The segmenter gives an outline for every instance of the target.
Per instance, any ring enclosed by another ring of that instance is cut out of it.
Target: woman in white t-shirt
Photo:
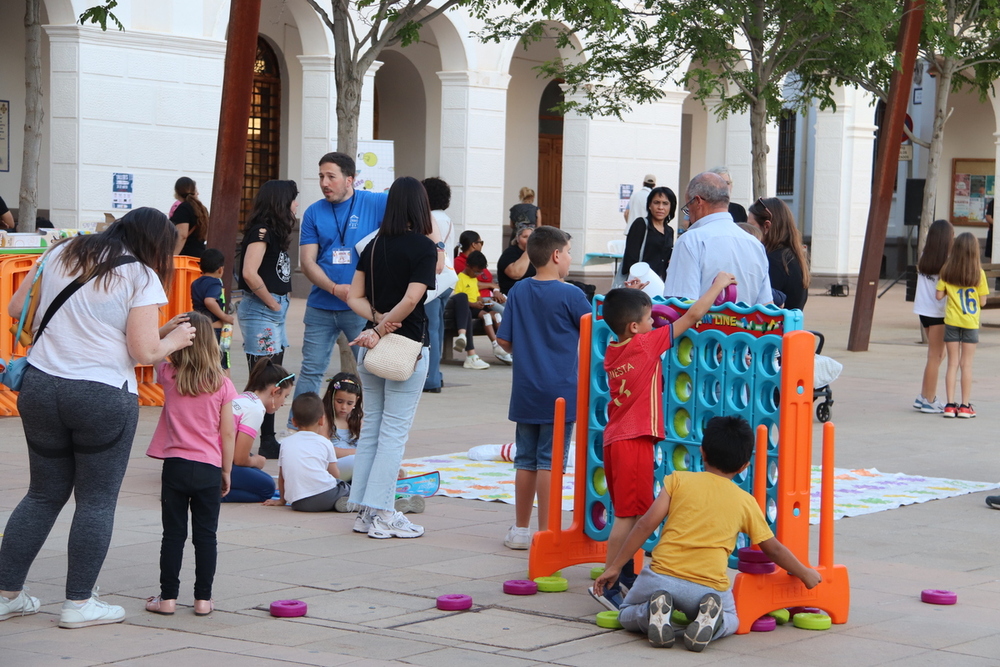
[[[99,601],[93,590],[111,539],[118,492],[125,472],[138,419],[136,364],[151,364],[193,343],[195,328],[176,319],[162,329],[158,329],[159,307],[168,302],[163,286],[173,275],[173,248],[178,233],[163,213],[149,207],[132,210],[101,234],[78,236],[49,250],[41,277],[35,330],[47,313],[52,319],[27,353],[28,364],[18,402],[28,449],[30,472],[29,491],[9,517],[0,546],[0,618],[38,612],[39,601],[23,592],[24,581],[58,514],[71,496],[75,498],[74,519],[69,531],[66,600],[62,607],[60,626],[74,628],[120,621],[124,619],[124,608]],[[19,317],[36,269],[31,269],[7,307],[11,317]],[[67,294],[64,303],[48,313],[57,297]],[[78,284],[83,283],[74,293],[65,291],[71,283]]]
[[[443,383],[443,378],[440,368],[444,336],[444,310],[453,289],[455,272],[452,262],[451,252],[456,240],[454,225],[445,210],[450,206],[451,191],[449,185],[442,179],[435,177],[422,180],[431,207],[432,223],[442,240],[437,243],[438,257],[444,261],[445,270],[438,272],[438,289],[433,299],[427,300],[423,306],[428,320],[427,328],[430,347],[430,354],[427,377],[424,383],[423,392],[440,393]],[[450,281],[450,285],[444,286],[446,280]]]
[[[954,229],[950,222],[942,219],[934,222],[928,232],[924,248],[917,266],[917,277],[913,311],[918,315],[928,342],[927,358],[924,370],[920,395],[914,400],[913,407],[921,412],[931,414],[942,414],[945,406],[937,400],[936,393],[940,366],[945,357],[944,331],[945,301],[936,299],[936,285],[938,281],[938,275],[949,254],[954,236]]]

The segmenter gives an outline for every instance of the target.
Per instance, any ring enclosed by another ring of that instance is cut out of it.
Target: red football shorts
[[[652,436],[618,441],[604,447],[604,465],[607,484],[611,496],[614,517],[635,517],[643,515],[650,507],[654,499],[653,489],[654,475],[654,448],[656,439]]]

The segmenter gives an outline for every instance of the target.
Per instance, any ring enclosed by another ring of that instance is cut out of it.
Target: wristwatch
[[[440,241],[436,243],[436,247],[441,250],[444,251],[446,247],[444,241]]]

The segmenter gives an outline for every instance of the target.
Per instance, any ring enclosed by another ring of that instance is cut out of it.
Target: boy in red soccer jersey
[[[603,306],[603,318],[619,340],[608,345],[604,364],[610,387],[608,422],[603,433],[604,467],[615,518],[608,541],[606,567],[610,566],[632,528],[653,503],[654,445],[664,439],[662,356],[673,344],[675,338],[700,322],[725,287],[736,282],[732,274],[721,272],[706,293],[673,323],[654,330],[649,297],[639,289],[624,288],[612,290],[606,295]],[[609,588],[598,594],[592,587],[589,593],[609,610],[618,610],[623,598],[621,583],[630,586],[636,575],[630,563],[625,565],[621,577]]]

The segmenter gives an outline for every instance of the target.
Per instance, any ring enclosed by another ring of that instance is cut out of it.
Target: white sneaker
[[[90,599],[81,606],[69,600],[63,604],[59,625],[60,628],[76,629],[95,625],[117,623],[123,621],[125,616],[125,611],[123,607],[109,604],[100,600],[95,589]]]
[[[466,335],[464,334],[458,334],[455,338],[453,344],[453,349],[456,351],[461,352],[465,350],[467,344]]]
[[[502,363],[508,365],[512,365],[512,355],[504,351],[498,344],[493,344],[493,350],[494,356]]]
[[[27,595],[25,587],[14,599],[9,599],[0,595],[0,621],[9,619],[15,616],[22,616],[37,613],[40,606],[40,601],[36,598]]]
[[[424,535],[424,528],[412,523],[400,511],[394,511],[388,520],[384,518],[379,514],[374,512],[371,526],[368,532],[369,538],[384,539],[393,537],[402,538],[415,538]]]
[[[370,508],[366,507],[359,511],[353,527],[353,531],[359,533],[368,533],[372,523],[373,512]]]
[[[526,550],[530,548],[532,537],[532,533],[530,527],[523,527],[511,526],[504,540],[504,545],[509,548],[515,550]]]
[[[463,365],[464,369],[481,370],[487,369],[491,366],[477,355],[474,354],[467,357]]]

